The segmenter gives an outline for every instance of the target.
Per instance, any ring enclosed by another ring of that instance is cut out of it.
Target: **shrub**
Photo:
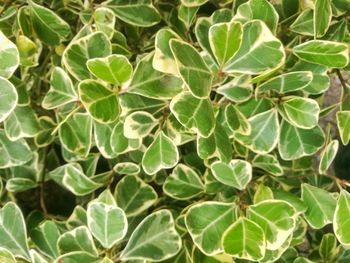
[[[73,0],[42,1],[0,0],[0,193],[2,207],[0,211],[0,262],[85,262],[179,262],[183,263],[224,262],[350,262],[350,195],[346,189],[350,184],[343,178],[338,178],[330,168],[340,144],[347,145],[350,139],[350,93],[346,82],[349,65],[349,51],[348,14],[350,2],[346,0],[291,1],[287,0],[175,0],[110,0],[106,2]]]

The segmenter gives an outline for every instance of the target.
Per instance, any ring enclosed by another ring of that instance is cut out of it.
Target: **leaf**
[[[182,82],[180,78],[171,75],[165,74],[161,72],[154,69],[152,65],[153,54],[149,54],[140,60],[137,65],[130,83],[128,87],[128,93],[138,94],[149,98],[162,99],[170,99],[182,91]]]
[[[324,149],[321,153],[320,161],[319,166],[319,172],[320,174],[324,174],[328,169],[336,156],[339,146],[339,141],[337,140],[332,140]]]
[[[87,67],[92,74],[98,78],[104,81],[111,83],[115,85],[120,85],[130,79],[132,74],[133,70],[132,66],[129,61],[125,56],[115,54],[102,58],[92,58],[87,61]]]
[[[50,81],[51,86],[49,90],[45,96],[42,102],[42,107],[48,110],[56,108],[77,100],[77,94],[75,90],[72,82],[67,73],[63,69],[59,67],[55,67],[52,73]]]
[[[117,205],[124,211],[127,217],[135,216],[143,212],[151,207],[156,202],[158,197],[157,193],[151,186],[147,184],[136,175],[129,175],[122,178],[118,183],[116,187],[114,192],[114,196],[116,200]]]
[[[14,257],[10,251],[4,248],[0,248],[0,261],[4,263],[16,263],[15,257]]]
[[[73,77],[80,81],[85,79],[89,79],[93,78],[92,74],[89,71],[86,64],[89,59],[105,57],[111,55],[111,44],[107,36],[101,31],[97,31],[86,36],[73,40],[66,48],[63,53],[62,58],[62,64],[68,71]]]
[[[242,38],[242,27],[241,23],[237,22],[231,22],[229,23],[219,23],[214,25],[210,27],[209,32],[209,40],[210,46],[215,57],[219,65],[223,65],[236,53],[239,48],[241,44]]]
[[[211,169],[214,176],[218,181],[224,184],[235,188],[239,190],[244,190],[252,179],[252,169],[251,164],[243,160],[237,160],[231,160],[229,164],[224,163],[219,161],[214,162],[211,166]]]
[[[282,102],[279,106],[279,111],[286,121],[287,121],[292,125],[299,128],[306,129],[311,129],[315,127],[318,123],[320,109],[318,104],[314,99],[295,97],[291,97]]]
[[[78,87],[80,100],[88,112],[91,116],[95,120],[102,123],[111,123],[116,121],[120,114],[120,108],[118,98],[116,92],[106,87],[98,81],[92,80],[85,80],[80,82]]]
[[[337,254],[337,240],[333,233],[328,233],[323,235],[322,239],[320,244],[319,253],[322,259],[327,262],[327,261],[331,261],[330,262],[336,258]]]
[[[328,29],[330,25],[332,18],[332,10],[331,1],[329,0],[316,0],[315,3],[314,17],[313,22],[315,38],[321,37],[324,36]]]
[[[116,18],[113,11],[111,9],[103,7],[98,7],[94,12],[94,18],[96,26],[96,30],[104,32],[109,38],[112,38],[115,31],[114,27],[115,27]]]
[[[251,79],[249,75],[242,75],[242,76],[235,78],[228,82],[223,85],[221,85],[217,88],[216,92],[222,95],[226,98],[234,102],[239,103],[246,101],[250,99],[252,95],[253,87],[252,89]]]
[[[189,92],[185,91],[176,96],[170,103],[170,109],[176,118],[182,125],[203,137],[207,137],[214,131],[215,125],[215,118],[212,103],[207,99],[199,99],[195,97]]]
[[[350,234],[348,230],[350,226],[349,215],[350,217],[350,195],[346,190],[342,190],[339,197],[334,214],[333,224],[334,232],[339,242],[344,246],[349,246],[350,242]]]
[[[284,242],[288,239],[293,232],[296,225],[296,212],[294,208],[290,204],[285,201],[277,200],[266,200],[254,205],[249,206],[247,213],[247,217],[254,222],[259,225],[264,232],[266,240],[266,248],[270,250],[275,250],[282,246]]]
[[[340,137],[343,144],[343,145],[347,145],[349,143],[350,139],[350,111],[338,111],[336,114],[338,128]]]
[[[199,9],[199,7],[197,6],[192,7],[192,6],[189,7],[184,5],[180,5],[178,12],[178,17],[185,25],[188,30],[194,22],[196,18],[196,15]]]
[[[0,77],[0,98],[1,102],[0,107],[0,123],[4,121],[11,114],[15,108],[18,102],[18,95],[14,85],[3,77]]]
[[[159,123],[159,121],[153,117],[153,115],[145,111],[136,111],[127,116],[124,121],[124,134],[127,138],[134,139],[143,138],[149,135],[155,126],[156,127]]]
[[[190,207],[186,214],[185,219],[186,226],[191,237],[196,246],[205,254],[209,256],[215,255],[223,251],[223,248],[221,244],[221,238],[226,229],[237,219],[238,209],[234,204],[209,201],[196,204]]]
[[[278,176],[283,175],[283,171],[282,167],[277,159],[274,155],[266,154],[264,155],[256,155],[253,160],[252,162],[252,166],[255,167],[259,168],[273,175]]]
[[[308,41],[298,45],[293,48],[293,52],[296,56],[302,60],[312,63],[323,65],[334,68],[342,68],[346,66],[349,62],[349,53],[348,46],[345,44],[337,42],[321,40],[311,40],[313,41]]]
[[[302,129],[295,127],[287,122],[282,120],[281,127],[280,138],[279,140],[278,149],[282,159],[287,160],[294,160],[300,158],[304,156],[308,156],[312,155],[318,151],[323,145],[325,141],[325,136],[321,128],[318,125],[311,129]]]
[[[119,242],[126,235],[128,226],[127,219],[124,212],[121,208],[112,205],[108,205],[100,202],[92,202],[88,204],[87,210],[87,214],[88,226],[91,232],[96,239],[100,242],[103,247],[108,249]]]
[[[30,252],[31,262],[34,263],[48,263],[44,258],[44,257],[39,254],[36,250],[32,249],[30,249],[29,254]]]
[[[4,34],[0,29],[0,78],[1,82],[4,82],[3,78],[6,79],[10,78],[13,74],[19,65],[19,52],[15,44],[10,41]],[[5,85],[1,83],[1,85],[0,86]]]
[[[298,72],[294,72],[286,73],[270,79],[262,84],[258,86],[256,91],[258,94],[272,90],[276,91],[283,94],[284,93],[291,92],[304,89],[306,87],[310,84],[313,79],[313,75],[311,71],[300,71]]]
[[[178,253],[181,247],[181,239],[178,233],[176,232],[174,222],[172,215],[169,211],[164,209],[153,213],[144,218],[140,224],[134,230],[129,240],[120,257],[123,260],[134,260],[161,261],[170,258]]]
[[[304,214],[305,219],[312,228],[317,229],[323,228],[326,224],[332,223],[333,218],[336,207],[336,201],[330,193],[325,190],[313,186],[308,184],[304,183],[301,189],[301,197],[304,202],[308,208]]]
[[[247,119],[239,110],[239,109],[231,104],[230,104],[225,107],[225,118],[228,125],[230,129],[234,132],[245,135],[249,135],[251,132],[251,126]]]
[[[140,138],[136,139],[129,139],[124,136],[123,127],[123,123],[119,122],[114,126],[110,139],[110,143],[113,151],[114,152],[119,155],[120,154],[126,153],[130,151],[135,150],[140,148],[141,142]]]
[[[151,175],[156,173],[162,169],[169,169],[173,167],[178,163],[179,159],[179,153],[177,148],[173,141],[161,131],[158,134],[152,143],[147,149],[144,154],[142,160],[142,166],[144,170],[147,174]]]
[[[117,124],[116,123],[112,123],[106,124],[104,123],[94,122],[94,137],[97,148],[104,158],[109,159],[115,158],[118,154],[112,149],[111,140],[110,140],[112,135],[113,129]]]
[[[53,259],[58,258],[59,254],[57,246],[57,242],[60,236],[60,233],[58,228],[56,224],[52,221],[45,221],[36,228],[30,232],[31,239],[35,244],[40,252],[49,257]]]
[[[271,152],[276,146],[278,141],[279,127],[277,111],[274,109],[272,109],[255,115],[248,119],[249,123],[251,127],[251,131],[249,135],[245,135],[238,133],[234,134],[235,139],[250,149],[254,152],[260,154],[265,154]]]
[[[282,43],[276,38],[272,34],[266,25],[261,20],[253,20],[244,24],[243,31],[242,43],[236,54],[228,61],[224,67],[223,71],[230,74],[232,73],[255,74],[264,74],[278,68],[284,64],[285,56]],[[263,57],[265,59],[259,59]]]
[[[256,204],[266,200],[273,199],[274,199],[273,193],[271,188],[267,186],[266,186],[262,183],[261,183],[256,187],[256,191],[253,198],[253,204]]]
[[[209,0],[181,0],[181,2],[183,5],[191,7],[196,6],[200,6],[206,3]]]
[[[90,254],[90,253],[85,252],[81,251],[76,251],[68,253],[62,255],[55,260],[54,263],[62,263],[60,262],[69,263],[83,262],[92,263],[99,263],[101,262],[100,258]]]
[[[212,75],[209,69],[205,63],[203,59],[195,48],[183,41],[176,39],[170,39],[170,47],[176,62],[179,74],[183,81],[189,89],[193,96],[197,98],[207,98],[210,92],[212,83]]]
[[[124,174],[128,175],[139,174],[140,172],[140,166],[134,163],[130,162],[119,162],[121,163],[117,163],[113,168],[114,171],[119,174]]]
[[[174,169],[171,174],[167,177],[163,185],[163,189],[164,193],[174,199],[183,200],[190,199],[197,196],[203,192],[204,186],[198,174],[190,167],[183,164],[178,164]]]
[[[46,43],[44,44],[57,46],[58,45],[69,36],[71,32],[69,24],[61,18],[54,12],[50,10],[31,1],[29,7],[30,5],[30,14],[34,30],[39,39]]]
[[[12,202],[7,202],[0,210],[0,247],[9,250],[14,256],[29,260],[30,258],[29,254],[29,250],[27,242],[27,234],[26,227],[23,215],[20,209],[16,204]]]
[[[284,191],[276,189],[273,189],[273,194],[275,199],[282,200],[286,201],[287,202],[293,206],[297,212],[298,213],[302,213],[306,211],[307,209],[307,207],[305,203],[298,197],[294,195],[294,193]]]
[[[241,217],[236,221],[227,229],[223,235],[222,244],[225,253],[233,257],[243,259],[255,261],[261,260],[265,255],[265,238],[264,233],[260,226],[248,219],[243,217]]]
[[[104,5],[111,9],[119,19],[127,23],[135,26],[144,27],[149,27],[154,25],[160,22],[161,17],[156,8],[152,4],[152,0],[135,0],[131,2],[124,0],[110,0],[104,3]]]

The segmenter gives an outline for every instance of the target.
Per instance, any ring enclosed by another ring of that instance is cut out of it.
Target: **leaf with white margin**
[[[72,41],[66,48],[63,53],[62,58],[62,64],[68,71],[72,76],[78,80],[90,79],[94,77],[92,75],[89,71],[86,64],[89,59],[105,57],[110,55],[112,51],[111,43],[106,34],[100,31],[97,31],[81,38]]]
[[[166,135],[161,130],[155,138],[153,142],[152,142],[144,153],[142,160],[142,166],[145,172],[150,175],[154,174],[163,169],[169,169],[174,167],[178,163],[179,159],[179,153],[177,148],[174,142]]]
[[[232,22],[228,23],[219,23],[214,25],[210,27],[209,32],[209,40],[210,46],[215,57],[219,65],[223,65],[236,53],[239,48],[241,44],[242,38],[242,24],[238,22]]]
[[[129,61],[126,57],[122,55],[113,54],[103,58],[95,58],[87,60],[87,67],[92,74],[98,78],[102,80],[113,84],[118,86],[127,81],[131,78],[133,71],[133,67]]]
[[[115,31],[114,26],[115,28],[116,18],[113,11],[111,9],[103,7],[99,7],[94,10],[93,19],[94,17],[94,19],[97,31],[101,31],[105,33],[110,39],[112,38]]]
[[[263,231],[259,225],[252,221],[243,217],[241,217],[236,221],[224,232],[222,240],[222,244],[225,253],[235,258],[257,261],[261,260],[265,254],[265,236]]]
[[[80,101],[84,106],[87,111],[91,116],[95,120],[102,123],[110,123],[115,122],[118,118],[120,114],[121,110],[119,104],[117,93],[104,85],[100,82],[95,80],[83,80],[78,85]]]
[[[136,111],[127,116],[124,121],[124,136],[128,138],[133,139],[143,138],[149,135],[149,134],[153,129],[155,127],[159,124],[159,121],[153,117],[153,115],[145,111]]]
[[[181,3],[186,6],[191,7],[200,6],[206,3],[207,2],[209,1],[207,0],[181,0]]]
[[[229,164],[223,162],[217,161],[211,165],[211,169],[214,176],[218,181],[224,184],[235,188],[239,190],[244,190],[252,179],[252,167],[249,162],[242,160],[236,159],[238,160],[231,160]]]
[[[48,263],[48,261],[40,254],[35,250],[34,249],[30,249],[29,254],[30,252],[31,262],[34,263]],[[6,263],[5,261],[4,263]]]
[[[274,199],[283,200],[287,202],[292,205],[295,209],[297,213],[302,213],[306,211],[307,209],[307,207],[305,203],[298,197],[293,193],[277,189],[273,189],[273,191]]]
[[[279,140],[278,149],[282,159],[285,160],[293,160],[298,159],[304,156],[312,155],[318,151],[323,145],[325,141],[325,136],[323,131],[318,125],[311,129],[301,129],[294,126],[283,120],[281,124],[280,138]]]
[[[112,146],[110,140],[113,130],[113,129],[116,125],[116,123],[113,123],[107,124],[94,121],[94,135],[96,146],[103,157],[107,159],[111,159],[117,157],[118,154],[112,149]]]
[[[341,140],[343,144],[343,145],[347,145],[349,143],[350,139],[350,111],[338,111],[336,114],[337,124]]]
[[[15,108],[18,102],[18,96],[17,91],[14,85],[9,81],[2,77],[0,77],[0,102],[1,100],[0,107],[0,123],[4,121],[12,112]]]
[[[3,78],[7,79],[11,77],[19,65],[19,53],[17,48],[15,44],[10,41],[3,33],[0,29],[0,76],[1,80]]]
[[[191,92],[196,98],[208,98],[209,94],[210,94],[213,76],[202,57],[196,49],[189,44],[181,40],[175,39],[170,39],[170,47],[176,62],[179,74],[184,82]]]
[[[285,120],[289,122],[293,126],[303,129],[311,129],[315,127],[318,123],[320,108],[318,104],[315,100],[307,98],[297,97],[290,97],[288,98],[284,98],[282,102],[278,105],[279,112]]]
[[[270,152],[274,149],[278,142],[279,129],[278,115],[276,109],[272,109],[267,111],[262,112],[251,117],[248,120],[251,127],[251,131],[249,135],[245,135],[238,133],[234,134],[235,139],[247,147],[254,152],[260,154],[265,154]]]
[[[302,35],[309,36],[314,36],[314,25],[313,27],[314,20],[313,18],[314,14],[314,10],[310,8],[306,8],[306,9],[302,11],[292,24],[290,25],[290,29],[291,31]]]
[[[204,185],[196,171],[190,167],[183,164],[178,164],[174,169],[171,174],[167,177],[163,185],[163,189],[164,193],[172,198],[180,200],[185,200],[190,199],[199,195],[204,191]]]
[[[59,67],[55,67],[51,75],[50,82],[51,85],[49,90],[46,94],[42,102],[42,107],[46,109],[53,109],[64,105],[77,100],[77,94],[75,90],[72,82],[69,76],[63,69]]]
[[[233,73],[254,74],[254,75],[266,73],[278,68],[284,64],[285,59],[285,55],[282,43],[275,37],[273,35],[267,26],[261,20],[252,20],[244,24],[243,29],[243,34],[242,43],[237,53],[225,64],[223,71],[230,74]]]
[[[101,244],[105,248],[109,249],[116,244],[125,237],[127,232],[128,224],[126,216],[123,210],[117,206],[109,205],[99,202],[92,201],[88,205],[87,210],[87,214],[88,226],[90,230],[93,235]]]
[[[184,24],[188,31],[192,25],[195,21],[196,19],[196,15],[199,9],[199,6],[189,7],[181,4],[178,10],[178,19],[184,23]]]
[[[182,125],[203,137],[207,137],[214,131],[215,125],[215,118],[214,113],[213,106],[210,100],[206,99],[199,99],[195,97],[189,92],[185,91],[176,96],[170,103],[170,109],[176,118]]]
[[[321,259],[325,262],[332,262],[336,258],[338,254],[337,245],[337,240],[336,236],[332,233],[327,233],[323,235],[322,238],[319,249],[319,253],[321,257]]]
[[[130,162],[118,162],[113,168],[114,171],[119,174],[123,174],[130,175],[139,174],[140,172],[140,166],[137,164]]]
[[[310,84],[313,79],[313,75],[311,71],[298,71],[300,72],[295,71],[295,72],[286,73],[275,77],[270,79],[257,87],[256,92],[257,94],[268,91],[273,90],[283,94],[284,93],[291,92],[304,89],[306,87]]]
[[[252,166],[255,167],[259,168],[273,175],[277,176],[281,176],[283,174],[283,170],[278,160],[274,155],[266,154],[264,155],[256,155],[252,161]]]
[[[247,217],[251,220],[258,224],[263,230],[265,234],[266,242],[266,248],[270,250],[275,250],[282,246],[282,245],[292,234],[295,228],[296,224],[296,218],[297,216],[295,208],[285,201],[279,200],[266,200],[257,204],[249,206],[247,213]]]
[[[173,217],[170,211],[164,209],[153,213],[144,218],[140,224],[134,230],[129,240],[120,257],[123,260],[145,260],[155,262],[165,260],[174,256],[178,253],[181,248],[181,238],[175,229],[175,225]]]
[[[342,245],[347,247],[350,246],[350,231],[349,233],[350,225],[350,195],[346,190],[342,190],[339,197],[334,215],[333,224],[334,232],[338,240]]]
[[[296,56],[302,60],[312,63],[323,65],[333,68],[342,68],[346,66],[349,62],[349,49],[347,44],[337,42],[321,40],[311,40],[298,45],[293,48],[293,52]]]
[[[271,199],[274,199],[273,192],[271,188],[267,186],[266,186],[262,183],[261,183],[256,187],[253,199],[253,204],[256,204],[263,201]]]
[[[120,180],[117,185],[114,191],[114,196],[118,207],[120,207],[125,213],[127,217],[135,216],[143,212],[152,206],[157,200],[158,196],[156,191],[151,186],[147,184],[141,179],[135,175],[127,175]]]
[[[332,195],[327,191],[323,189],[304,183],[301,189],[301,198],[307,206],[308,208],[304,214],[305,219],[312,228],[317,229],[321,229],[326,225],[332,223],[334,214],[336,207],[336,201]]]
[[[7,249],[0,247],[0,262],[7,263],[16,263],[16,260],[12,253]]]
[[[68,263],[75,263],[79,262],[94,263],[101,263],[101,259],[97,256],[92,255],[89,253],[82,251],[76,251],[68,253],[62,255],[55,260],[54,263],[63,263],[61,262]]]
[[[91,193],[103,185],[95,182],[88,177],[84,174],[80,165],[75,163],[69,163],[64,165],[57,168],[49,173],[49,177],[58,183],[64,186],[73,193],[78,196],[82,196]]]
[[[110,139],[110,143],[113,151],[119,155],[133,150],[139,149],[141,145],[142,141],[140,138],[136,139],[130,139],[125,137],[124,135],[123,128],[124,124],[120,122],[119,122],[114,126]]]
[[[30,256],[29,251],[27,240],[27,232],[25,223],[23,215],[19,207],[13,202],[7,202],[0,210],[0,247],[4,248],[10,251],[14,256],[29,260]]]
[[[339,145],[339,141],[337,140],[332,140],[324,149],[321,153],[320,158],[319,168],[319,172],[320,174],[324,174],[328,169],[333,161],[338,151]]]
[[[4,131],[5,130],[0,129],[0,169],[6,168],[23,165],[24,164],[30,160],[33,156],[33,154],[27,143],[24,139],[20,139],[15,141],[10,141],[6,135]]]
[[[253,91],[253,89],[250,76],[248,75],[242,75],[240,76],[235,78],[228,82],[223,85],[221,85],[217,88],[216,92],[222,95],[226,98],[232,101],[237,103],[241,103],[250,99],[252,95]]]
[[[276,250],[272,250],[266,249],[265,253],[265,257],[259,262],[262,263],[279,262],[278,260],[289,247],[291,247],[291,242],[293,238],[293,235],[290,235],[286,241],[277,249]]]
[[[222,236],[225,231],[238,217],[238,209],[233,203],[227,203],[211,201],[206,201],[194,205],[190,207],[186,214],[185,219],[186,226],[193,241],[200,250],[205,254],[211,256],[223,252],[223,250],[221,242]]]
[[[314,37],[317,38],[321,37],[325,35],[331,23],[332,17],[332,4],[331,6],[332,1],[330,0],[316,0],[315,3],[314,15],[313,17]]]
[[[246,117],[240,112],[238,108],[231,104],[228,104],[225,108],[225,118],[228,125],[230,129],[234,132],[245,135],[249,135],[251,132],[251,126]]]

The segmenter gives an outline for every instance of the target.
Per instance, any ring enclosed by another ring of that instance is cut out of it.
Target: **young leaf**
[[[18,49],[15,44],[10,41],[4,34],[0,29],[0,80],[3,78],[7,79],[11,77],[19,65],[19,53]],[[2,86],[1,84],[0,87]]]
[[[15,108],[18,102],[18,95],[16,90],[13,84],[4,78],[0,76],[0,97],[1,101],[0,108],[0,123],[4,121],[11,114]]]
[[[340,111],[336,113],[337,123],[338,128],[341,140],[343,144],[343,145],[347,145],[349,143],[350,139],[350,111]]]
[[[332,19],[332,10],[331,1],[329,0],[317,0],[315,1],[314,20],[313,18],[314,26],[314,30],[315,38],[321,37],[324,36],[328,29]]]
[[[319,172],[320,174],[324,174],[328,169],[336,156],[337,152],[338,152],[339,142],[338,140],[332,140],[324,149],[321,153],[320,161],[319,166]]]
[[[334,214],[333,224],[334,232],[338,240],[341,244],[345,246],[349,246],[350,244],[350,234],[348,230],[350,226],[349,215],[350,217],[350,195],[347,191],[343,190],[342,190],[339,197]]]

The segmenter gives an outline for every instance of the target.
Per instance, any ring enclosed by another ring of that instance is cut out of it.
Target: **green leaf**
[[[308,156],[312,155],[318,151],[323,145],[325,141],[325,136],[321,128],[318,125],[311,129],[302,129],[295,127],[287,122],[282,120],[281,126],[280,137],[278,147],[278,149],[282,159],[287,160],[294,160],[300,158],[304,156]]]
[[[215,125],[215,118],[212,103],[207,99],[199,99],[194,97],[190,92],[186,91],[176,96],[170,103],[170,109],[176,118],[182,125],[203,137],[207,137],[214,131]]]
[[[101,80],[106,81],[115,85],[120,85],[130,79],[132,74],[133,70],[132,66],[129,61],[125,56],[115,54],[102,58],[95,58],[87,60],[87,67],[92,74]]]
[[[247,217],[254,222],[260,226],[263,230],[265,235],[266,241],[266,248],[270,250],[275,250],[282,246],[283,244],[292,234],[296,225],[296,212],[293,206],[285,201],[277,200],[266,200],[254,205],[249,206],[247,213]]]
[[[110,0],[104,3],[104,5],[111,9],[119,19],[127,23],[135,26],[144,27],[149,27],[154,25],[160,22],[161,17],[156,8],[152,4],[152,0],[135,0],[131,2],[126,0]]]
[[[141,95],[149,98],[162,99],[170,99],[182,91],[182,80],[177,77],[163,73],[154,69],[152,65],[153,54],[149,54],[140,60],[137,65],[130,83],[128,87],[128,93],[132,93]]]
[[[205,254],[211,256],[224,251],[221,242],[222,236],[226,229],[237,219],[238,209],[234,204],[209,201],[196,204],[190,207],[185,217],[186,226],[196,246]]]
[[[237,258],[255,261],[261,260],[265,255],[265,236],[263,231],[259,225],[248,219],[243,217],[241,217],[236,221],[227,229],[223,235],[222,244],[225,253],[236,258]]]
[[[239,103],[246,101],[250,99],[252,95],[253,87],[252,89],[251,79],[249,75],[243,75],[239,77],[237,77],[228,82],[223,85],[221,85],[217,88],[216,92],[222,95],[226,98],[234,102]]]
[[[30,233],[31,240],[34,242],[40,252],[44,254],[44,255],[53,259],[58,258],[59,254],[57,246],[57,242],[60,236],[60,233],[58,228],[56,224],[52,221],[45,221],[45,222],[41,224]]]
[[[103,7],[99,7],[95,9],[94,14],[93,14],[96,26],[96,29],[105,33],[110,38],[112,38],[115,31],[114,27],[115,27],[116,18],[113,11],[110,9]]]
[[[329,0],[316,0],[315,3],[314,17],[313,22],[315,38],[321,37],[324,36],[328,29],[330,25],[332,18],[332,10],[331,1]]]
[[[276,189],[273,189],[273,194],[275,198],[276,199],[283,200],[287,202],[293,206],[297,212],[298,213],[302,213],[306,211],[307,209],[307,207],[305,203],[298,197],[294,195],[294,193],[284,191]]]
[[[143,212],[151,207],[156,202],[158,197],[157,193],[151,186],[147,184],[141,179],[135,175],[129,175],[122,178],[118,183],[116,187],[114,192],[114,196],[116,200],[117,205],[124,211],[127,217],[135,216]]]
[[[183,200],[190,199],[197,196],[203,192],[204,186],[198,174],[190,167],[183,164],[178,164],[174,169],[171,174],[167,177],[163,185],[163,189],[164,193],[174,199]]]
[[[272,90],[276,91],[279,93],[286,93],[304,89],[306,87],[310,84],[313,79],[313,75],[311,71],[300,71],[298,72],[292,72],[283,74],[270,79],[257,87],[256,91],[258,94]]]
[[[247,119],[239,110],[239,109],[231,104],[230,104],[225,107],[225,118],[228,125],[230,129],[234,132],[245,135],[249,135],[251,132],[251,126]]]
[[[199,7],[197,6],[192,7],[192,6],[189,7],[184,5],[180,5],[178,12],[178,17],[185,25],[188,30],[194,22],[196,17],[196,15],[199,9]]]
[[[16,204],[12,202],[7,202],[0,210],[0,247],[9,250],[14,256],[22,258],[28,260],[30,259],[29,250],[27,242],[27,233],[24,218],[20,209]]]
[[[18,102],[18,95],[15,86],[10,82],[2,77],[0,77],[0,97],[1,101],[0,108],[0,123],[4,121],[11,114],[15,108]]]
[[[179,251],[181,247],[181,239],[179,235],[176,231],[172,214],[167,210],[163,209],[153,213],[144,218],[140,224],[134,230],[129,240],[120,257],[123,260],[134,260],[161,261],[175,256]]]
[[[79,262],[94,263],[99,263],[101,262],[100,258],[90,254],[90,253],[85,252],[81,251],[75,251],[73,252],[67,253],[63,255],[62,255],[55,260],[54,263],[62,263],[60,262],[69,263],[75,263]]]
[[[116,121],[119,116],[121,110],[120,109],[118,98],[116,92],[106,87],[98,81],[92,80],[85,80],[80,82],[78,87],[80,100],[88,112],[91,116],[95,120],[102,123],[111,123]]]
[[[350,234],[348,230],[350,226],[349,215],[350,217],[350,195],[346,190],[342,190],[339,197],[334,214],[333,224],[334,232],[339,242],[344,246],[349,246],[350,244]]]
[[[278,176],[283,175],[283,171],[282,167],[277,159],[274,155],[266,154],[264,155],[256,155],[253,160],[252,162],[252,166],[255,167],[259,168],[273,175]]]
[[[238,160],[231,160],[229,164],[224,163],[219,161],[214,162],[211,166],[211,169],[214,176],[218,181],[224,184],[235,188],[239,190],[244,190],[252,179],[252,168],[250,164],[246,161],[236,159]]]
[[[115,158],[118,154],[112,149],[111,140],[113,129],[117,124],[115,123],[106,124],[104,123],[94,122],[94,137],[97,148],[104,158],[109,159]]]
[[[232,22],[228,23],[222,23],[216,24],[210,27],[209,32],[209,40],[212,51],[219,65],[223,65],[236,53],[239,48],[241,44],[242,38],[242,27],[241,23],[237,22]]]
[[[305,219],[312,228],[317,229],[323,228],[326,224],[332,223],[334,214],[336,207],[336,201],[332,195],[327,191],[317,187],[304,183],[302,186],[301,198],[307,206],[308,208],[304,214]]]
[[[88,60],[94,58],[99,58],[109,56],[111,53],[111,44],[107,36],[102,32],[98,31],[90,34],[81,38],[73,40],[67,47],[64,51],[62,57],[62,63],[71,75],[78,80],[91,79],[93,77],[86,65]]]
[[[153,115],[145,111],[136,111],[127,116],[124,121],[124,134],[127,138],[134,139],[143,138],[149,135],[155,126],[156,127],[159,123],[159,121],[153,117]]]
[[[10,41],[4,34],[0,29],[0,80],[4,79],[3,78],[7,79],[11,77],[19,65],[19,52],[15,44]]]
[[[315,127],[318,123],[320,108],[318,104],[315,100],[307,98],[295,97],[286,98],[279,106],[279,111],[286,121],[287,121],[292,125],[299,128],[306,129],[310,129]]]
[[[282,43],[276,38],[273,35],[267,26],[261,20],[253,20],[244,24],[243,31],[242,44],[237,52],[226,64],[223,70],[228,73],[259,74],[264,74],[278,68],[284,64],[285,55]]]
[[[322,174],[326,173],[326,172],[335,158],[338,151],[339,145],[339,141],[337,140],[332,140],[324,149],[321,153],[320,161],[319,166],[319,173]]]
[[[320,40],[313,40],[311,41],[305,42],[293,48],[293,52],[296,56],[302,60],[312,63],[323,65],[334,68],[342,68],[346,66],[349,62],[349,50],[347,45],[342,43],[330,41]]]
[[[131,139],[127,138],[124,136],[123,127],[123,123],[119,122],[114,126],[110,139],[110,143],[113,151],[114,152],[119,155],[120,154],[126,153],[133,150],[139,149],[141,145],[141,141],[140,138],[136,139]]]
[[[33,263],[47,263],[49,262],[45,260],[44,257],[35,250],[33,249],[32,249],[28,252],[30,253],[31,261]]]
[[[119,174],[123,174],[130,175],[139,174],[140,172],[140,166],[134,163],[130,162],[119,162],[121,163],[117,163],[113,168],[114,171]]]
[[[7,263],[16,263],[15,257],[13,255],[10,251],[4,248],[0,248],[0,262]]]
[[[212,82],[212,75],[209,69],[200,55],[197,50],[190,45],[183,41],[176,39],[170,39],[170,47],[176,62],[179,74],[186,85],[189,89],[192,94],[197,98],[207,98],[210,94]]]
[[[303,35],[310,36],[314,36],[314,10],[309,8],[302,11],[297,18],[290,26],[290,30],[296,33]]]
[[[278,116],[276,109],[272,109],[255,115],[248,119],[249,123],[251,127],[251,131],[249,135],[245,135],[238,133],[234,134],[235,139],[247,147],[254,152],[260,154],[265,154],[270,152],[274,149],[277,144],[278,140],[279,129]]]
[[[110,248],[122,240],[125,235],[126,235],[128,226],[127,219],[124,212],[121,208],[112,205],[108,205],[100,202],[92,202],[88,204],[87,210],[87,214],[88,226],[90,230],[93,235],[101,244],[105,248]]]
[[[319,249],[319,253],[322,259],[326,262],[330,262],[334,261],[337,256],[338,253],[337,248],[337,240],[333,233],[328,233],[323,235]]]
[[[145,172],[150,175],[154,174],[163,169],[169,169],[173,167],[178,163],[179,159],[179,153],[177,148],[173,141],[161,131],[157,135],[152,143],[147,149],[144,154],[142,160],[142,166]]]
[[[256,204],[263,201],[271,199],[274,199],[273,192],[271,188],[267,186],[266,186],[262,183],[261,183],[256,187],[256,191],[254,195],[253,202],[255,204]]]
[[[196,6],[200,6],[206,3],[209,0],[181,0],[181,2],[183,5],[191,7]]]
[[[350,139],[350,111],[338,111],[336,114],[338,128],[340,137],[343,144],[343,145],[347,145],[349,143]]]
[[[46,45],[59,45],[62,41],[67,39],[71,32],[69,24],[61,18],[54,12],[44,7],[37,4],[30,0],[30,14],[33,27],[34,30],[39,39],[43,41]]]

